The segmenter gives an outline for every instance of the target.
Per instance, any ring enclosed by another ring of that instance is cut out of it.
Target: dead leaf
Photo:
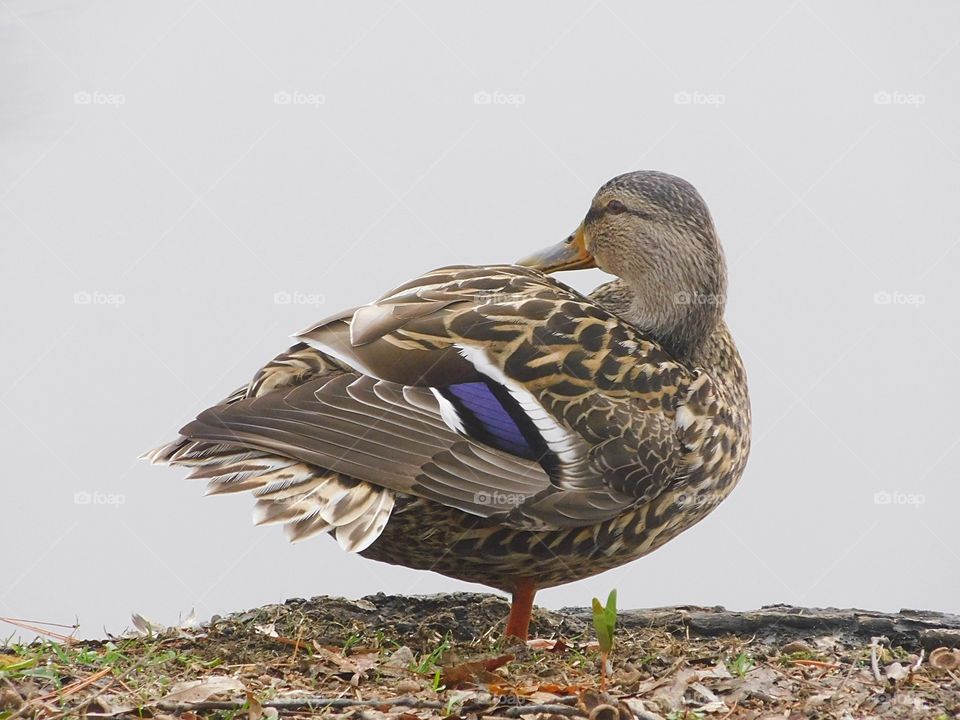
[[[449,667],[442,668],[442,683],[448,687],[455,687],[466,682],[479,683],[483,682],[498,681],[503,678],[492,675],[492,671],[507,664],[514,659],[514,655],[506,654],[491,659],[468,662]]]
[[[538,686],[538,691],[543,692],[550,693],[561,696],[578,694],[583,689],[579,687],[571,685],[563,685],[551,683],[543,683]]]
[[[246,692],[248,708],[248,720],[261,720],[263,717],[263,708],[258,698],[248,689]]]
[[[378,652],[353,654],[346,656],[340,652],[329,649],[314,641],[314,658],[319,658],[336,667],[338,674],[351,676],[362,675],[377,665],[379,660]]]
[[[111,694],[102,694],[94,699],[89,707],[87,714],[88,718],[106,718],[130,713],[137,709],[135,705],[123,702],[119,700],[118,696]]]
[[[142,636],[149,636],[163,633],[166,628],[163,624],[152,621],[143,616],[138,613],[132,613],[131,618],[134,628],[135,633]]]
[[[158,702],[171,703],[182,703],[186,704],[206,701],[215,694],[228,693],[246,690],[243,684],[238,678],[227,676],[209,676],[202,679],[176,683],[168,694],[162,697]]]
[[[254,624],[253,629],[259,634],[266,635],[264,636],[275,638],[279,637],[279,636],[275,628],[275,623],[268,623],[266,624]]]
[[[735,692],[736,697],[749,696],[758,697],[766,702],[778,700],[790,697],[791,693],[786,689],[778,685],[780,677],[774,670],[759,666],[748,671],[738,689],[739,695]]]

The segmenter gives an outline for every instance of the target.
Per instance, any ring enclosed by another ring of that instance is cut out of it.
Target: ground
[[[401,720],[492,717],[675,720],[686,718],[960,718],[960,650],[960,616],[906,611],[896,614],[773,607],[750,613],[731,613],[719,608],[670,608],[620,613],[606,692],[600,692],[600,658],[588,610],[537,611],[531,631],[537,639],[526,644],[506,643],[500,638],[508,604],[500,596],[469,594],[411,597],[378,595],[356,600],[333,598],[297,599],[185,627],[160,629],[138,618],[139,634],[96,641],[75,641],[61,637],[0,648],[0,719],[98,717],[211,718],[330,717]]]

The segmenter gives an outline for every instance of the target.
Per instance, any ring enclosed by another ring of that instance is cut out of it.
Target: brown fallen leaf
[[[323,660],[337,668],[338,674],[361,675],[378,665],[379,653],[375,652],[362,654],[358,653],[347,656],[336,650],[332,650],[314,641],[314,658]]]
[[[262,720],[264,714],[262,705],[257,697],[248,689],[246,693],[248,708],[248,720]]]
[[[514,655],[501,655],[485,660],[474,660],[449,667],[441,668],[442,673],[440,677],[443,684],[450,688],[459,686],[467,682],[476,684],[488,682],[499,682],[503,680],[499,675],[494,675],[493,671],[513,660]]]
[[[442,668],[442,683],[448,687],[456,687],[467,682],[478,683],[503,680],[500,676],[493,675],[492,671],[507,664],[514,659],[514,655],[508,654],[489,659],[467,662],[450,667]]]
[[[107,718],[119,715],[125,715],[134,711],[136,707],[134,704],[122,701],[116,695],[104,693],[93,699],[88,708],[87,717],[92,718]]]

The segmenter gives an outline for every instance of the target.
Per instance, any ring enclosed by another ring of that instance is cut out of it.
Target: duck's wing
[[[327,320],[298,335],[299,339],[350,371],[313,379],[257,397],[211,408],[181,430],[184,437],[256,448],[315,465],[398,492],[424,497],[517,527],[557,528],[592,524],[614,516],[640,500],[652,497],[685,474],[685,448],[675,412],[694,379],[691,373],[635,329],[576,292],[531,269],[507,266],[446,268],[421,276],[372,304]]]
[[[512,454],[536,459],[550,477],[550,487],[512,513],[515,519],[544,508],[583,500],[569,492],[613,492],[622,507],[650,498],[687,475],[691,443],[700,442],[687,431],[695,423],[697,434],[706,430],[707,413],[718,410],[708,377],[696,384],[705,400],[678,417],[677,410],[686,404],[699,375],[678,362],[641,332],[592,300],[536,270],[514,266],[442,268],[415,279],[372,304],[320,323],[301,334],[298,338],[369,375],[408,386],[427,387],[436,396],[447,424],[466,436]]]

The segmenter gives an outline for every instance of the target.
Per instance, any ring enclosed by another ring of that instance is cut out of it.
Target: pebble
[[[781,649],[782,654],[806,653],[813,653],[814,651],[810,645],[803,641],[794,641],[784,645]]]
[[[413,652],[408,646],[401,646],[385,661],[384,666],[387,667],[401,669],[408,669],[415,661],[415,657]]]
[[[401,680],[396,684],[396,692],[403,694],[407,694],[419,692],[422,688],[419,681],[411,679],[407,679]]]

